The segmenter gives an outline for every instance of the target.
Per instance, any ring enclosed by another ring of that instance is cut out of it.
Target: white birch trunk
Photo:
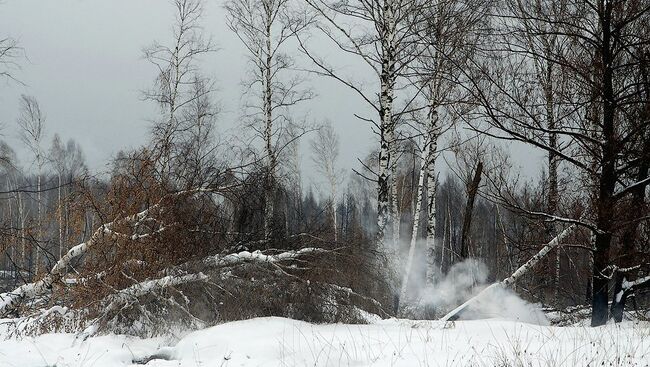
[[[426,247],[427,251],[426,276],[426,285],[432,287],[434,283],[436,255],[435,250],[436,220],[436,178],[435,163],[438,138],[440,134],[440,128],[438,125],[438,115],[433,102],[431,108],[429,115],[429,145],[425,159],[426,163],[428,201],[427,202],[427,224]]]
[[[380,146],[378,181],[378,233],[377,238],[379,246],[386,252],[385,231],[389,216],[389,189],[390,185],[389,178],[395,156],[391,156],[395,148],[395,128],[393,118],[393,106],[395,79],[395,31],[394,4],[393,0],[384,0],[382,7],[386,34],[381,40],[380,106]]]
[[[416,206],[414,214],[412,236],[406,265],[404,271],[401,288],[399,299],[399,305],[398,314],[401,314],[406,299],[406,295],[408,287],[408,282],[410,275],[417,242],[417,238],[421,214],[424,180],[426,173],[427,162],[426,158],[428,157],[430,144],[426,141],[421,157],[421,165],[418,184]]]
[[[265,122],[264,139],[265,147],[267,158],[267,174],[265,186],[264,231],[264,236],[267,241],[272,237],[272,226],[274,206],[274,184],[276,159],[272,141],[273,131],[272,84],[272,56],[271,33],[272,16],[270,7],[266,9],[265,32],[265,61],[262,66],[263,86],[263,106]]]
[[[27,216],[25,210],[22,194],[19,191],[17,195],[18,205],[18,213],[20,225],[20,229],[21,247],[21,265],[24,269],[28,268],[27,259],[27,245],[26,240],[27,236],[26,231],[26,220]],[[31,274],[31,269],[27,269],[30,274]]]
[[[572,224],[544,246],[540,251],[517,269],[513,274],[499,282],[490,285],[475,296],[471,298],[455,309],[450,312],[441,319],[441,321],[452,321],[458,318],[458,315],[466,308],[473,303],[482,295],[494,288],[499,286],[508,287],[512,285],[536,265],[551,251],[555,248],[576,228],[576,224]]]
[[[391,175],[390,173],[391,180],[390,184],[391,190],[391,197],[390,201],[391,205],[391,215],[390,215],[392,223],[392,237],[393,247],[395,251],[399,252],[400,231],[401,217],[399,209],[398,201],[397,182],[397,168],[395,142],[393,137],[393,142],[391,145],[391,156],[394,160],[391,166]]]
[[[23,299],[36,297],[48,291],[59,276],[63,275],[67,267],[71,261],[86,252],[91,243],[90,241],[78,245],[69,250],[67,254],[60,259],[49,273],[41,279],[35,282],[23,285],[10,292],[0,294],[0,317],[4,317],[18,306]]]
[[[330,168],[330,177],[329,181],[331,193],[331,207],[333,219],[334,241],[337,242],[338,240],[338,224],[337,207],[336,203],[337,193],[336,177],[335,176],[332,168]]]
[[[42,235],[42,221],[41,212],[42,208],[41,197],[41,176],[42,170],[40,162],[39,166],[37,182],[37,225],[38,227],[36,232],[37,234],[36,241],[36,250],[34,266],[35,266],[35,276],[37,277],[39,276],[40,262],[40,243]]]

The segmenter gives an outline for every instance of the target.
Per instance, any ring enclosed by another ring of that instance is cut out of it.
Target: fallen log
[[[461,316],[462,312],[479,299],[481,296],[486,294],[493,289],[499,287],[509,287],[532,269],[536,265],[552,250],[559,245],[561,241],[567,237],[576,227],[576,225],[572,224],[564,230],[557,236],[549,242],[535,255],[517,269],[511,276],[489,286],[484,289],[476,295],[463,303],[440,319],[442,321],[455,321]]]

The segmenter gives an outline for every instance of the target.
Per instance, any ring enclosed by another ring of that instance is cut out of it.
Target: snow
[[[622,284],[622,289],[626,290],[644,283],[650,281],[650,276],[645,276],[647,277],[640,278],[634,281],[629,282],[631,281],[624,280]]]
[[[381,320],[369,325],[348,325],[344,324],[316,325],[293,320],[271,317],[232,322],[190,333],[179,339],[175,337],[144,339],[113,335],[76,339],[74,334],[48,334],[34,338],[10,339],[0,342],[0,366],[40,367],[51,366],[63,367],[82,366],[106,367],[138,365],[132,361],[138,361],[152,367],[215,366],[503,366],[582,366],[591,365],[648,366],[650,362],[650,324],[629,322],[596,328],[580,327],[554,327],[491,319],[447,323],[439,321]],[[165,359],[150,359],[151,355]]]

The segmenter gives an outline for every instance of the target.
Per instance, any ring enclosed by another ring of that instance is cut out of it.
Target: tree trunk
[[[276,159],[272,141],[273,131],[272,96],[272,63],[271,30],[271,22],[272,24],[271,14],[267,12],[265,35],[266,47],[265,54],[266,58],[262,70],[264,77],[263,106],[265,117],[265,128],[264,132],[265,148],[265,152],[267,156],[267,167],[265,187],[264,229],[264,238],[269,241],[272,237],[272,225],[274,208],[275,192],[275,181],[274,183]]]
[[[395,135],[395,128],[393,118],[393,106],[395,79],[395,62],[394,57],[395,49],[394,42],[395,22],[393,12],[393,4],[392,0],[385,0],[383,6],[384,16],[386,20],[387,32],[386,36],[382,38],[382,54],[380,80],[380,145],[379,162],[378,193],[378,240],[381,245],[385,247],[385,232],[388,216],[389,218],[389,178],[395,156],[390,156],[394,153]]]
[[[481,179],[483,167],[483,163],[479,161],[472,181],[468,187],[468,196],[463,218],[463,224],[461,236],[461,244],[460,255],[461,259],[465,259],[469,257],[469,234],[471,227],[472,217],[476,194],[477,194]]]
[[[391,156],[394,160],[391,166],[391,173],[390,175],[391,179],[390,188],[391,196],[390,200],[391,206],[391,213],[390,215],[392,223],[392,237],[393,247],[395,251],[399,252],[400,230],[401,218],[401,214],[399,208],[397,188],[397,166],[396,157],[397,157],[394,138],[393,137],[393,142],[391,145]]]
[[[616,323],[622,322],[623,318],[624,309],[628,293],[623,290],[622,285],[625,280],[624,273],[615,270],[614,277],[614,290],[612,302],[611,307],[611,315]]]
[[[622,246],[620,252],[622,255],[617,266],[624,267],[632,267],[634,259],[634,243],[637,236],[637,230],[640,223],[635,216],[644,215],[641,213],[646,213],[645,208],[645,192],[648,184],[636,186],[632,191],[632,206],[629,211],[631,224],[626,227],[620,239]],[[614,292],[611,307],[612,316],[616,322],[622,322],[626,299],[628,294],[622,289],[622,285],[625,279],[624,274],[616,270],[614,278]],[[638,183],[647,179],[650,167],[650,159],[644,159],[640,165],[636,179]],[[646,142],[643,157],[646,158],[650,155],[650,140]]]
[[[601,173],[598,184],[599,188],[597,203],[597,215],[596,224],[599,231],[595,236],[594,257],[594,265],[592,269],[592,284],[593,288],[592,301],[592,313],[591,326],[597,326],[604,325],[608,318],[608,302],[609,280],[604,273],[610,264],[610,250],[612,237],[614,209],[615,205],[613,196],[617,179],[616,168],[617,146],[615,128],[616,103],[614,97],[611,46],[611,37],[612,3],[606,2],[602,22],[603,39],[600,53],[603,72],[602,81],[602,106],[603,110],[602,129],[602,144]]]
[[[571,225],[549,242],[535,255],[529,259],[526,263],[522,265],[512,274],[508,277],[497,283],[492,284],[475,296],[471,298],[455,309],[450,312],[441,319],[443,321],[453,321],[458,319],[461,315],[463,311],[482,295],[497,286],[509,287],[526,274],[542,260],[548,253],[559,245],[576,227],[576,225]]]
[[[59,172],[58,177],[58,210],[59,232],[59,252],[58,256],[59,260],[62,257],[64,249],[63,232],[64,228],[63,227],[63,214],[61,189],[61,175]]]
[[[435,255],[436,215],[436,184],[437,177],[435,169],[435,163],[437,147],[437,141],[440,134],[440,129],[438,125],[438,115],[432,102],[429,114],[429,142],[427,154],[425,158],[427,179],[427,193],[428,197],[427,204],[427,228],[426,247],[427,251],[426,286],[433,286],[435,274],[435,264],[436,260]]]
[[[424,180],[426,173],[426,168],[428,164],[427,158],[429,154],[430,147],[430,143],[426,141],[421,157],[421,165],[418,182],[416,208],[414,214],[412,234],[410,246],[406,265],[404,271],[400,293],[398,301],[398,314],[402,314],[404,301],[405,300],[408,287],[408,282],[410,275],[417,242],[422,205]]]
[[[453,230],[452,225],[453,225],[451,211],[451,207],[449,197],[447,203],[447,228],[448,248],[447,271],[451,267],[452,262],[455,255],[454,244],[452,233]]]
[[[549,215],[557,215],[559,198],[558,187],[558,159],[556,155],[553,151],[549,151],[548,156],[548,184],[547,209]],[[557,306],[559,304],[560,274],[560,249],[557,247],[555,255],[555,269],[554,300]],[[553,100],[552,91],[548,91],[547,104],[547,123],[550,131],[556,129],[553,111]],[[549,133],[549,146],[554,150],[558,150],[557,139],[557,134],[553,133]],[[547,226],[548,239],[556,232],[555,222],[550,222]]]
[[[35,276],[37,277],[39,276],[40,260],[40,243],[42,235],[42,229],[41,196],[42,198],[41,191],[41,165],[39,162],[39,169],[37,181],[37,229],[36,233],[37,235],[35,240],[36,244],[35,265]]]
[[[337,242],[338,240],[338,223],[337,204],[336,199],[337,201],[337,189],[336,178],[333,167],[329,167],[328,172],[331,195],[331,199],[330,204],[332,213],[333,227],[334,241]]]

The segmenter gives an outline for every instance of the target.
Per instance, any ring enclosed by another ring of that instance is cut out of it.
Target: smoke
[[[544,313],[532,304],[522,299],[510,290],[500,286],[493,287],[481,293],[489,284],[487,283],[489,270],[486,265],[477,259],[468,259],[453,265],[446,275],[437,275],[438,280],[433,287],[423,289],[422,301],[425,307],[434,309],[438,315],[442,316],[468,300],[480,294],[460,315],[460,319],[474,319],[497,318],[543,325],[548,325],[549,323]]]

